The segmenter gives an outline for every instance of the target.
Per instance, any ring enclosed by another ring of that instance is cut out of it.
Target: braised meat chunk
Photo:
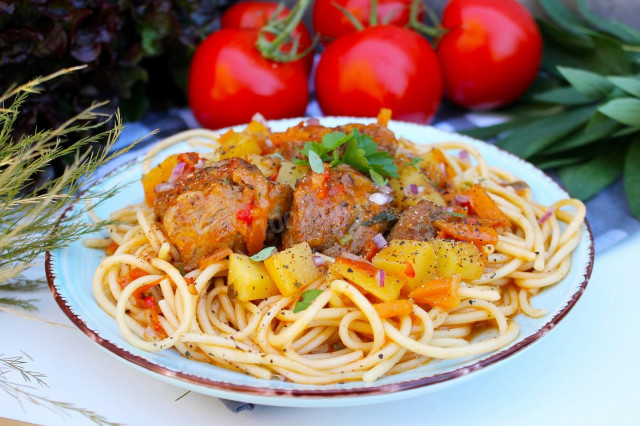
[[[327,170],[323,174],[313,173],[299,180],[294,192],[292,210],[283,238],[283,247],[289,247],[304,241],[308,242],[312,249],[334,257],[345,251],[362,255],[366,246],[376,234],[384,232],[388,227],[389,221],[373,219],[383,217],[387,211],[392,218],[392,208],[387,205],[380,205],[369,200],[376,190],[372,182],[362,174],[349,166],[342,165]]]
[[[199,260],[213,253],[217,249],[227,247],[234,251],[252,255],[262,249],[267,234],[268,220],[282,220],[282,216],[290,209],[292,193],[290,186],[269,182],[256,166],[240,158],[229,158],[197,171],[182,179],[170,190],[160,193],[154,205],[156,215],[169,239],[177,248],[185,264],[185,269],[192,269],[196,267]]]
[[[442,208],[431,202],[426,200],[422,200],[404,210],[400,216],[397,223],[393,227],[387,239],[390,241],[394,239],[401,239],[421,241],[426,241],[434,238],[438,231],[432,223],[442,215]]]

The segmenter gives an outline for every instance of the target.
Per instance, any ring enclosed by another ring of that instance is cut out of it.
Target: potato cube
[[[321,273],[319,269],[315,264],[313,260],[313,254],[308,243],[304,242],[272,255],[264,261],[264,265],[282,294],[287,296],[292,294],[318,277]]]
[[[296,185],[297,180],[303,177],[309,173],[309,166],[298,164],[291,162],[287,161],[283,161],[280,168],[276,181],[278,183],[290,185],[294,190]]]
[[[265,177],[269,178],[278,172],[278,168],[280,163],[280,159],[276,157],[272,156],[263,156],[255,154],[249,154],[246,158],[249,162],[257,166],[262,173]]]
[[[397,299],[403,286],[403,282],[392,275],[385,273],[384,286],[380,287],[379,270],[374,266],[364,262],[360,262],[345,258],[340,257],[330,266],[330,270],[341,276],[345,279],[385,302]],[[369,267],[363,268],[364,264]]]
[[[244,133],[233,133],[227,136],[226,133],[222,143],[218,151],[220,155],[221,160],[234,157],[245,157],[251,154],[261,154],[261,149],[259,143],[253,135],[249,133],[250,134]]]
[[[278,288],[275,284],[262,262],[256,262],[252,260],[246,255],[234,253],[229,257],[229,268],[228,281],[229,287],[228,292],[230,297],[235,298],[241,301],[248,301],[266,298],[280,293]]]
[[[435,277],[437,273],[436,266],[436,255],[432,243],[408,240],[393,240],[385,247],[372,259],[372,263],[377,267],[401,279],[405,282],[405,290],[410,291],[427,280]]]
[[[451,277],[455,275],[459,275],[464,279],[472,280],[480,278],[484,270],[485,265],[481,254],[477,247],[470,243],[445,240],[434,240],[434,247],[437,258],[437,272],[439,277]]]

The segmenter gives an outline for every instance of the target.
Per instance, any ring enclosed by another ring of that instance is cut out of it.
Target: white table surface
[[[594,271],[586,291],[569,315],[545,338],[519,355],[503,362],[495,368],[448,388],[421,396],[385,404],[344,408],[316,409],[257,406],[252,412],[231,413],[217,399],[192,392],[176,402],[185,391],[150,377],[117,360],[75,328],[58,307],[46,289],[38,293],[39,318],[67,325],[60,327],[0,312],[0,354],[7,356],[29,355],[27,368],[47,374],[48,388],[33,389],[38,395],[75,404],[99,413],[112,422],[135,425],[167,425],[171,424],[210,425],[339,425],[343,424],[364,425],[460,424],[489,425],[515,424],[520,425],[611,425],[640,424],[640,232],[596,257]],[[66,417],[25,401],[22,406],[0,389],[0,416],[40,424],[90,424],[84,417],[74,415]],[[21,382],[19,375],[12,375],[14,381]]]

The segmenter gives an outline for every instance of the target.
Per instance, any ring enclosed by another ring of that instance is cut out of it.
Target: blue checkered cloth
[[[601,252],[623,240],[633,233],[640,231],[640,222],[632,217],[625,195],[621,179],[587,202],[587,217],[594,235],[596,253]],[[135,140],[150,133],[153,129],[159,129],[158,133],[145,139],[135,147],[133,151],[115,159],[112,168],[143,152],[152,144],[172,134],[191,128],[200,127],[188,109],[172,109],[161,113],[149,113],[141,121],[127,124],[116,144],[115,149],[126,147]],[[453,105],[445,103],[439,110],[432,124],[439,129],[452,132],[465,130],[475,127],[487,126],[499,122],[504,121],[504,117],[490,113],[470,113]],[[235,413],[254,409],[254,404],[221,399],[220,401],[231,411]],[[312,102],[306,112],[307,116],[322,116],[321,112],[316,102]]]

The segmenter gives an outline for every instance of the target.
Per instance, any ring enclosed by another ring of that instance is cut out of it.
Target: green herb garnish
[[[378,145],[369,136],[360,133],[357,129],[353,129],[348,135],[343,132],[332,132],[324,135],[321,142],[307,142],[300,152],[306,156],[308,161],[297,159],[296,164],[309,164],[313,171],[319,173],[324,171],[322,162],[329,163],[331,167],[341,164],[346,164],[350,165],[363,173],[368,174],[376,184],[382,186],[386,185],[388,177],[398,177],[397,168],[393,161],[393,156],[389,153],[379,149]],[[343,153],[338,149],[345,145]]]
[[[351,234],[347,234],[343,236],[338,241],[341,246],[344,246],[353,240],[353,236]]]
[[[272,255],[276,249],[275,247],[271,246],[269,247],[263,248],[261,251],[250,257],[251,260],[256,261],[263,261]]]
[[[398,217],[394,214],[388,211],[383,211],[378,213],[370,219],[362,222],[363,227],[364,226],[371,226],[375,224],[384,222],[393,221],[397,219]]]
[[[323,293],[323,290],[317,289],[313,289],[305,291],[301,294],[299,301],[297,301],[293,311],[295,313],[302,311],[307,309],[310,305],[319,295]]]
[[[441,212],[447,215],[461,218],[465,218],[468,216],[466,215],[461,213],[446,211]]]

